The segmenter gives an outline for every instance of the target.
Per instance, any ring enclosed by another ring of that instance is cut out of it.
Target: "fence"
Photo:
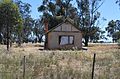
[[[84,54],[80,52],[66,53],[57,53],[53,52],[51,53],[44,53],[36,55],[31,54],[29,55],[24,56],[22,55],[11,55],[5,54],[0,56],[0,79],[119,79],[120,77],[120,54],[118,53],[97,54],[96,55],[96,59],[94,55],[94,59],[97,61],[94,63],[94,69],[93,66],[93,54]],[[94,73],[91,72],[93,71]],[[95,76],[92,76],[93,75]]]

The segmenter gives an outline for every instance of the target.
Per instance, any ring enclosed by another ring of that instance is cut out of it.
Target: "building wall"
[[[71,31],[80,31],[71,24],[66,22],[66,23],[61,24],[61,25],[53,30],[54,31],[68,31],[66,32]]]
[[[71,48],[75,47],[79,49],[83,48],[82,47],[82,35],[80,31],[74,31],[64,32],[66,31],[62,32],[58,31],[52,31],[54,32],[49,32],[48,35],[48,49],[73,49]],[[59,36],[61,36],[62,35],[70,35],[74,36],[74,44],[72,45],[59,45]]]

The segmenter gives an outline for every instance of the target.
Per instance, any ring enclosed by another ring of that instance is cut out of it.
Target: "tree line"
[[[25,3],[20,0],[1,0],[0,3],[0,42],[1,44],[5,44],[7,45],[7,49],[8,51],[10,46],[11,47],[13,42],[17,42],[19,47],[20,46],[22,46],[20,45],[24,42],[28,43],[27,42],[31,41],[30,37],[32,33],[37,37],[35,41],[36,42],[40,42],[41,40],[41,36],[43,36],[43,32],[44,30],[42,26],[41,21],[40,19],[34,19],[32,18],[30,12],[31,14],[31,5],[29,3]]]
[[[42,40],[42,36],[43,36],[45,32],[44,25],[47,21],[48,23],[48,29],[50,29],[62,22],[68,17],[73,20],[74,25],[78,27],[82,32],[83,37],[85,46],[88,46],[88,42],[98,42],[99,39],[107,39],[104,34],[105,34],[105,30],[104,32],[100,27],[100,19],[99,21],[100,16],[100,12],[97,10],[101,7],[105,0],[42,0],[42,4],[38,7],[38,12],[42,13],[41,14],[39,18],[38,16],[38,19],[35,19],[31,17],[31,7],[32,7],[29,3],[25,3],[20,0],[1,0],[0,3],[0,43],[8,45],[7,46],[8,51],[9,49],[9,47],[13,45],[12,44],[13,42],[17,42],[19,47],[24,42],[28,42],[32,40],[31,36],[36,36],[35,42],[41,42]],[[120,39],[120,22],[119,20],[113,21],[115,20],[111,20],[106,28],[107,33],[108,31],[108,36],[110,36],[112,37],[114,42],[117,42],[118,39]],[[120,5],[119,0],[116,0],[116,3]]]

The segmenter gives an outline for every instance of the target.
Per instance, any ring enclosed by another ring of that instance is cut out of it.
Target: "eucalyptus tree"
[[[116,1],[116,5],[117,3],[120,7],[120,0],[115,0]]]
[[[38,7],[38,11],[42,13],[42,19],[40,19],[44,22],[41,22],[45,25],[49,24],[48,25],[48,29],[50,29],[62,22],[63,22],[63,20],[67,17],[71,17],[71,18],[75,16],[75,13],[78,13],[74,11],[76,11],[76,9],[72,6],[71,1],[73,0],[43,0],[43,4]],[[46,40],[47,40],[47,34],[46,36]],[[46,42],[45,43],[45,48],[46,46]]]
[[[30,12],[31,14],[31,7],[32,7],[29,3],[25,3],[20,0],[14,0],[14,1],[17,5],[19,9],[19,11],[21,15],[23,20],[22,29],[22,38],[23,42],[28,42],[28,37],[30,36],[33,29],[32,29],[34,25],[34,19],[32,18]]]
[[[36,42],[41,42],[42,40],[42,38],[44,34],[44,29],[43,25],[42,20],[38,19],[35,19],[34,27],[33,28],[33,32],[36,37],[37,35]]]
[[[1,28],[2,30],[6,30],[6,34],[5,32],[7,43],[7,50],[9,50],[10,41],[12,37],[11,38],[12,34],[12,31],[15,31],[12,29],[15,29],[13,28],[22,23],[22,20],[21,15],[20,15],[18,6],[12,1],[10,0],[4,0],[0,2],[0,22]]]
[[[117,42],[118,39],[120,39],[120,20],[115,20],[117,21],[112,20],[110,21],[109,22],[107,27],[106,28],[107,33],[108,31],[108,36],[113,38],[113,42]]]
[[[97,24],[97,22],[100,16],[100,12],[98,12],[98,10],[102,5],[104,2],[104,0],[76,0],[78,8],[78,13],[79,11],[78,15],[79,13],[79,25],[81,30],[83,34],[83,39],[84,37],[85,43],[84,41],[85,46],[88,46],[88,44],[90,36],[94,35],[97,31],[99,29],[93,29],[97,27],[98,27]]]
[[[77,8],[75,8],[72,4],[72,0],[43,0],[43,4],[39,6],[41,7],[38,7],[38,11],[42,13],[43,15],[42,14],[43,18],[42,16],[43,19],[41,20],[45,20],[46,17],[49,22],[49,26],[50,27],[51,29],[53,27],[60,23],[66,18],[68,17],[72,19],[75,19],[75,17],[77,14]],[[54,22],[50,22],[50,21],[54,20]],[[53,26],[51,27],[50,26]]]
[[[105,31],[101,30],[100,27],[94,27],[91,29],[95,32],[94,33],[90,35],[90,42],[92,42],[97,43],[98,41],[98,40],[102,39],[107,40],[106,36],[104,35],[105,33]]]
[[[63,18],[64,20],[67,16],[68,17],[74,20],[74,24],[80,28],[82,32],[83,36],[83,37],[85,40],[85,46],[88,46],[88,43],[90,36],[95,35],[95,33],[99,33],[97,31],[99,30],[95,27],[99,27],[96,24],[96,23],[100,16],[100,13],[98,11],[99,7],[104,3],[104,1],[98,0],[76,0],[77,4],[78,7],[76,9],[76,5],[75,7],[72,2],[74,0],[55,0],[57,1],[53,0],[43,0],[43,4],[38,8],[38,11],[43,13],[44,19],[42,20],[46,20],[46,17],[49,23],[49,27],[51,28],[53,27],[59,23],[63,21]],[[59,16],[59,17],[62,16],[59,22],[56,22],[59,20],[55,18]],[[50,22],[53,20],[54,18],[54,22]],[[51,25],[52,27],[50,27]],[[99,29],[100,31],[100,28]]]

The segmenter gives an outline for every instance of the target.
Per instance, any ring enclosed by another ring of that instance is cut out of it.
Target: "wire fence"
[[[89,55],[90,54],[73,53],[65,54],[60,54],[50,53],[49,55],[45,54],[42,56],[36,56],[32,55],[26,56],[20,56],[19,58],[15,55],[5,56],[5,55],[0,57],[0,79],[118,79],[120,78],[120,61],[119,52],[118,54],[117,52],[118,56],[109,54],[96,54],[95,61],[93,62],[93,54]],[[93,64],[94,62],[94,73],[93,70]],[[93,78],[92,77],[93,74]]]

